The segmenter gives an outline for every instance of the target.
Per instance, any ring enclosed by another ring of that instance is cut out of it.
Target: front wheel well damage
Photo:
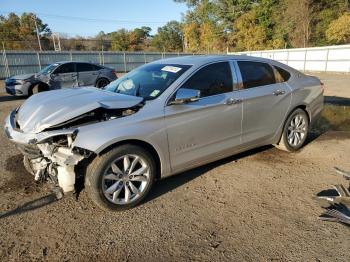
[[[29,88],[28,89],[28,95],[32,95],[33,94],[33,90],[36,86],[38,88],[38,92],[47,91],[49,90],[49,85],[43,82],[39,82],[31,84]]]

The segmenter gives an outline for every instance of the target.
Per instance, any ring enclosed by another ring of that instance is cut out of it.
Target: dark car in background
[[[51,90],[65,88],[85,86],[94,86],[100,88],[104,87],[112,81],[117,79],[117,74],[113,69],[92,63],[68,61],[70,62],[59,62],[51,64],[44,68],[36,74],[29,74],[13,76],[5,80],[5,87],[8,94],[19,96],[30,96],[34,93]]]

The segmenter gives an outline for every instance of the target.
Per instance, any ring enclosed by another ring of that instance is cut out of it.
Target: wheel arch
[[[307,105],[305,104],[300,104],[292,107],[291,110],[289,110],[284,119],[282,125],[281,125],[277,134],[274,139],[274,143],[272,144],[277,144],[279,143],[282,136],[284,127],[286,123],[286,122],[291,114],[297,109],[302,109],[306,114],[308,118],[308,122],[310,125],[311,121],[311,115]]]
[[[307,114],[309,125],[311,122],[311,114],[310,110],[306,104],[300,104],[295,106],[294,106],[292,110],[290,110],[287,116],[284,121],[286,121],[292,112],[293,112],[297,109],[302,109]]]
[[[97,87],[98,80],[99,81],[102,79],[106,80],[110,83],[111,82],[110,79],[109,79],[105,76],[100,76],[100,75],[96,78],[95,85],[93,86]]]
[[[48,91],[49,89],[49,85],[47,83],[41,81],[33,83],[29,86],[27,93],[28,91],[28,96],[32,95],[33,94],[33,90],[37,85],[39,90],[41,89],[41,91]]]
[[[97,155],[101,155],[105,153],[118,146],[128,144],[135,145],[141,147],[147,151],[153,156],[156,163],[157,173],[156,178],[158,181],[161,177],[161,173],[162,169],[161,159],[159,154],[155,148],[154,146],[149,143],[142,140],[134,139],[128,139],[120,141],[119,141],[112,144],[106,147],[97,154]]]

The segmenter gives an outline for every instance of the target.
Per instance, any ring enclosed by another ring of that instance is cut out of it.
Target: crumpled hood
[[[38,133],[49,127],[57,125],[98,108],[102,107],[108,109],[125,109],[135,106],[143,101],[143,98],[132,96],[124,95],[102,90],[92,87],[86,87],[82,88],[77,88],[48,91],[34,95],[27,99],[20,108],[17,115],[17,121],[22,131],[29,133]]]

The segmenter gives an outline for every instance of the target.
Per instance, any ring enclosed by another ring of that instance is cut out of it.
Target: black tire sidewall
[[[298,150],[304,145],[308,135],[309,129],[309,118],[306,112],[303,110],[299,108],[299,109],[294,110],[289,116],[285,124],[283,131],[283,141],[285,145],[289,151],[296,151]],[[288,141],[288,128],[290,121],[298,114],[303,114],[305,119],[306,119],[306,133],[304,138],[303,139],[302,143],[301,143],[297,146],[291,146]]]
[[[109,84],[109,81],[105,78],[101,78],[97,80],[96,85],[97,88],[102,88]],[[100,82],[104,82],[107,84],[103,86],[100,86]]]
[[[88,170],[86,175],[86,179],[85,186],[91,199],[102,208],[106,210],[119,211],[129,209],[135,206],[141,202],[148,194],[152,187],[156,176],[156,167],[154,159],[150,153],[142,148],[138,146],[132,145],[123,145],[116,148],[101,156],[96,166],[93,170]],[[139,198],[133,202],[129,204],[121,205],[111,203],[104,195],[102,188],[102,176],[111,163],[120,157],[127,154],[133,154],[141,156],[147,163],[150,168],[150,181],[145,190]]]

